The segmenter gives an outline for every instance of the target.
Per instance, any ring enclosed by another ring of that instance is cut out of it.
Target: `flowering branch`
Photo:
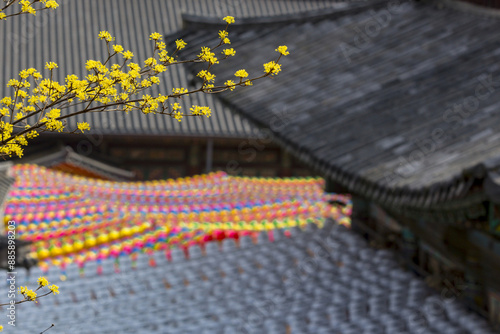
[[[0,156],[23,155],[23,146],[27,145],[29,139],[34,138],[44,131],[63,132],[90,131],[90,125],[86,122],[77,123],[76,129],[67,128],[66,119],[85,113],[119,111],[127,113],[131,111],[139,111],[145,114],[158,114],[167,115],[181,121],[184,116],[211,116],[211,109],[207,106],[192,105],[188,112],[181,112],[182,107],[177,100],[190,94],[201,93],[212,94],[234,89],[241,86],[252,86],[254,81],[277,74],[281,71],[280,58],[289,54],[286,46],[281,46],[276,49],[280,56],[275,60],[264,64],[264,74],[248,79],[249,74],[243,69],[235,72],[236,81],[228,80],[223,84],[215,85],[215,75],[210,72],[211,68],[237,53],[233,48],[223,48],[220,60],[215,54],[215,50],[230,43],[228,28],[234,21],[234,17],[228,16],[223,19],[226,23],[226,27],[218,32],[220,42],[212,48],[202,46],[201,53],[192,59],[179,60],[177,54],[188,45],[181,39],[175,40],[175,50],[169,55],[161,34],[155,32],[148,37],[153,43],[153,55],[145,60],[142,68],[138,63],[132,62],[134,55],[130,50],[125,51],[123,46],[114,43],[115,38],[107,31],[100,31],[98,38],[105,42],[108,55],[103,62],[96,60],[87,60],[86,67],[88,74],[84,79],[73,74],[66,76],[64,85],[52,79],[59,66],[53,62],[47,62],[45,68],[50,74],[45,78],[34,68],[22,70],[19,74],[19,79],[10,79],[6,85],[14,90],[14,94],[0,99]],[[168,67],[186,63],[206,63],[207,67],[196,75],[204,80],[200,87],[190,90],[183,87],[174,87],[170,94],[154,96],[146,93],[152,86],[160,84],[160,74],[168,70]],[[50,2],[41,0],[46,5]]]
[[[31,14],[36,16],[37,12],[49,9],[55,9],[60,5],[54,0],[31,0],[33,1],[25,0],[8,0],[4,6],[0,10],[0,20],[4,20],[10,17],[17,16],[25,14]],[[17,2],[21,7],[16,10],[10,7]],[[10,13],[5,13],[8,8]]]
[[[51,286],[46,278],[42,276],[43,277],[39,277],[37,282],[38,286],[35,290],[30,289],[26,286],[22,286],[18,288],[18,293],[23,295],[24,299],[18,301],[7,303],[0,304],[0,306],[4,306],[21,304],[27,302],[33,302],[37,303],[40,298],[47,296],[51,294],[59,294],[59,286],[52,284]],[[50,291],[46,292],[42,294],[37,294],[37,290],[38,291],[47,287]],[[53,323],[49,328],[47,328],[44,332],[53,327]],[[0,331],[3,331],[3,326],[0,325]]]

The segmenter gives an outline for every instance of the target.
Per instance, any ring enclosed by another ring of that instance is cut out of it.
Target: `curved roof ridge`
[[[336,3],[339,6],[335,8],[327,8],[308,10],[310,11],[273,15],[238,18],[235,24],[230,25],[232,30],[240,28],[248,28],[249,26],[278,25],[316,21],[326,19],[332,19],[347,15],[353,15],[368,9],[378,9],[389,2],[386,0],[371,0],[367,1],[344,1]],[[186,13],[181,13],[184,28],[197,28],[210,26],[215,27],[219,26],[224,27],[220,17],[212,17]]]
[[[388,206],[431,208],[446,202],[470,202],[470,195],[477,193],[489,170],[499,165],[495,159],[500,155],[499,132],[500,122],[493,122],[491,116],[499,114],[500,98],[498,92],[500,73],[496,56],[499,51],[496,31],[500,23],[495,20],[481,20],[452,9],[436,10],[435,4],[412,4],[406,3],[398,8],[374,11],[368,6],[360,14],[277,28],[272,35],[260,27],[240,33],[234,44],[242,56],[233,60],[231,65],[244,67],[249,71],[260,71],[266,56],[251,52],[264,46],[268,48],[276,43],[276,36],[289,47],[292,56],[283,60],[284,72],[277,81],[267,81],[249,91],[227,92],[217,97],[229,106],[257,124],[266,127],[272,126],[274,108],[282,108],[287,121],[284,127],[273,131],[275,140],[302,160],[326,174],[334,181],[353,193],[364,194]],[[196,33],[185,31],[187,44],[203,44],[213,38],[205,28]],[[474,102],[474,112],[458,114],[454,106],[470,108],[467,102]],[[231,69],[219,68],[218,77],[231,77]]]
[[[491,6],[477,4],[471,1],[463,0],[438,0],[437,4],[444,5],[444,6],[461,12],[478,16],[484,16],[489,18],[500,19],[500,8]]]

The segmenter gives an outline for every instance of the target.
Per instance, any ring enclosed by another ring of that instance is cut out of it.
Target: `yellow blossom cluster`
[[[236,52],[233,48],[228,48],[230,49],[223,49],[222,54],[226,56],[226,57],[231,56],[235,56]]]
[[[10,1],[6,1],[5,0],[6,4],[0,12],[0,20],[4,20],[10,17],[19,15],[24,14],[31,14],[36,16],[36,12],[48,9],[56,9],[59,5],[56,0],[12,0]],[[10,6],[16,3],[17,2],[20,7],[16,8]]]
[[[214,82],[216,77],[215,75],[211,73],[206,70],[202,70],[196,75],[199,77],[208,82]]]
[[[281,65],[275,62],[276,61],[273,61],[263,64],[264,68],[264,72],[268,74],[277,75],[281,70]]]
[[[19,287],[18,292],[24,296],[26,300],[33,301],[35,301],[37,297],[37,293],[34,291],[24,286],[20,286],[22,287]]]
[[[185,48],[185,46],[188,44],[181,39],[179,39],[175,41],[177,49],[179,50]]]
[[[190,109],[192,115],[199,116],[205,116],[210,117],[211,115],[211,111],[209,107],[207,106],[201,106],[193,105]]]
[[[231,91],[234,90],[236,87],[236,83],[232,80],[228,80],[223,84],[226,85]]]
[[[234,75],[237,77],[241,78],[245,78],[249,75],[247,71],[243,69],[236,71]]]
[[[39,277],[37,283],[38,281],[39,286],[43,287],[48,285],[49,283],[45,277]]]
[[[282,55],[285,56],[289,55],[289,51],[288,53],[287,48],[288,50],[287,46],[280,46],[274,50],[278,52]]]
[[[275,50],[280,54],[278,59],[264,64],[264,74],[250,79],[249,74],[245,69],[236,70],[235,75],[240,81],[226,80],[223,85],[216,86],[216,75],[211,71],[211,67],[219,63],[214,50],[229,43],[227,27],[235,22],[234,17],[228,16],[223,19],[227,24],[225,29],[218,31],[220,42],[214,47],[202,47],[201,52],[193,59],[179,61],[177,53],[188,44],[182,39],[175,40],[173,52],[169,54],[162,35],[154,31],[149,37],[153,44],[153,54],[145,60],[142,66],[132,60],[134,56],[133,52],[114,42],[115,38],[109,31],[100,31],[97,37],[105,43],[108,54],[108,58],[101,60],[88,59],[85,63],[87,74],[82,77],[72,74],[66,76],[63,83],[53,79],[54,73],[59,67],[56,62],[48,61],[45,66],[48,75],[44,76],[34,68],[28,68],[19,72],[19,78],[13,78],[6,83],[14,92],[0,99],[0,155],[16,155],[21,157],[23,153],[23,146],[27,145],[29,139],[35,138],[43,131],[60,132],[64,131],[84,133],[91,130],[91,125],[86,122],[77,122],[76,128],[68,129],[66,119],[78,115],[91,112],[118,111],[128,112],[134,110],[147,114],[164,114],[180,121],[186,116],[211,116],[211,108],[204,106],[191,106],[190,112],[183,114],[181,103],[173,101],[168,102],[169,98],[180,99],[193,93],[216,93],[228,90],[233,90],[239,86],[251,86],[255,80],[271,75],[276,75],[281,71],[280,58],[289,54],[286,46],[280,46]],[[174,87],[169,95],[153,94],[146,91],[161,83],[160,74],[166,71],[169,66],[187,62],[204,63],[206,68],[198,72],[197,76],[203,81],[200,87],[189,90],[184,87]],[[221,50],[224,59],[237,54],[233,47]],[[48,8],[57,8],[57,2],[48,0],[39,0]],[[27,6],[38,1],[19,0],[19,3]]]
[[[80,130],[83,134],[85,130],[90,130],[90,125],[86,122],[79,122],[77,125],[78,130]]]
[[[203,47],[201,48],[201,52],[198,56],[199,59],[203,61],[207,62],[211,65],[220,63],[219,62],[217,57],[215,57],[215,53],[211,51],[213,50],[212,49],[208,47]]]
[[[59,288],[58,286],[53,284],[49,285],[50,284],[46,278],[42,276],[37,279],[38,286],[35,290],[31,289],[30,289],[26,286],[20,286],[18,289],[18,293],[24,296],[24,300],[21,301],[35,301],[36,303],[37,299],[38,299],[51,293],[55,294],[59,294]],[[47,293],[46,293],[42,295],[37,294],[37,290],[38,291],[45,287],[46,287],[51,291]]]
[[[227,16],[223,18],[223,22],[224,20],[228,25],[234,23],[235,23],[235,18],[231,16]]]
[[[26,302],[33,302],[37,303],[40,298],[47,296],[51,294],[59,294],[59,286],[52,284],[43,276],[38,278],[37,282],[37,286],[35,289],[31,289],[26,286],[22,286],[18,287],[18,294],[21,294],[24,298],[20,300],[13,302],[16,304],[20,304]],[[10,301],[9,303],[0,304],[0,308],[2,306],[12,305]],[[0,331],[3,331],[3,326],[0,325]],[[45,288],[49,291],[44,290]]]

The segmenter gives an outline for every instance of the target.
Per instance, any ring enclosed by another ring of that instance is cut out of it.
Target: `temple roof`
[[[1,162],[0,165],[0,207],[1,207],[6,199],[11,186],[15,181],[15,179],[9,175],[9,169],[12,165],[12,163],[10,162]],[[3,226],[2,224],[2,228],[3,230]]]
[[[497,159],[500,155],[500,66],[498,61],[500,52],[499,19],[479,17],[451,9],[438,9],[430,5],[404,3],[390,7],[389,3],[376,9],[370,3],[356,15],[333,16],[307,22],[278,26],[272,25],[243,29],[231,36],[239,57],[234,57],[227,66],[215,72],[222,82],[234,76],[234,68],[245,68],[252,75],[263,71],[262,64],[270,60],[269,56],[278,45],[287,45],[291,54],[281,60],[283,70],[275,80],[266,80],[253,87],[217,95],[221,100],[258,125],[270,128],[283,146],[351,192],[366,196],[388,205],[425,207],[463,197],[492,170],[499,166]],[[208,24],[201,22],[178,35],[193,45],[210,43],[215,40]],[[192,71],[196,72],[201,68],[193,66]]]

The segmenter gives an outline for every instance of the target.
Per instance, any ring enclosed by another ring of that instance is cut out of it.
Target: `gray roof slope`
[[[500,21],[476,17],[452,10],[438,10],[430,6],[406,3],[396,7],[384,27],[376,28],[376,16],[381,20],[387,8],[375,11],[368,9],[357,15],[281,27],[271,27],[246,31],[232,37],[237,55],[225,69],[216,73],[222,82],[234,74],[230,69],[245,68],[251,73],[262,73],[262,65],[278,45],[288,45],[291,54],[283,59],[283,72],[274,80],[267,80],[251,88],[225,93],[219,97],[259,125],[270,127],[282,143],[297,155],[319,168],[350,191],[363,194],[392,204],[425,205],[463,196],[475,181],[473,177],[463,172],[500,155],[500,61]],[[207,27],[203,30],[185,31],[183,36],[192,44],[205,43],[212,38]],[[354,53],[355,41],[363,43]],[[371,37],[361,31],[371,28]],[[492,81],[486,88],[482,82]]]
[[[67,74],[85,75],[84,61],[88,59],[103,59],[105,55],[105,44],[97,39],[98,31],[108,30],[116,37],[116,41],[134,52],[136,61],[143,61],[151,52],[151,44],[148,37],[150,33],[156,31],[166,35],[178,31],[182,26],[181,13],[221,18],[225,15],[231,14],[240,17],[277,16],[339,7],[336,1],[271,1],[255,0],[247,1],[189,0],[87,0],[85,1],[60,1],[61,6],[57,10],[41,12],[35,17],[25,16],[1,22],[0,37],[4,42],[0,48],[0,58],[5,66],[0,66],[0,77],[5,78],[17,77],[18,72],[22,69],[32,67],[43,69],[46,61],[54,61],[59,64],[58,78],[61,82]],[[181,123],[169,117],[160,117],[135,113],[128,115],[114,113],[81,115],[69,122],[73,126],[78,122],[87,121],[91,124],[92,132],[98,134],[177,135],[224,137],[247,137],[255,134],[255,127],[236,116],[211,96],[190,97],[186,102],[185,108],[189,109],[190,102],[209,105],[213,111],[213,116],[209,118],[187,118]],[[165,73],[160,88],[163,92],[170,92],[173,87],[188,86],[185,69],[176,66]],[[11,91],[2,85],[0,91],[1,96],[8,95]]]
[[[21,308],[23,316],[31,320],[17,322],[15,333],[20,334],[37,332],[54,322],[53,333],[183,333],[270,333],[378,333],[395,334],[418,333],[445,333],[490,334],[494,332],[485,319],[467,310],[458,298],[445,302],[418,277],[402,269],[394,255],[388,250],[370,248],[363,239],[344,227],[335,225],[320,229],[292,230],[293,238],[286,238],[279,229],[273,231],[274,241],[270,243],[268,231],[262,232],[255,246],[249,236],[241,237],[238,247],[233,239],[224,239],[220,251],[216,244],[208,243],[205,256],[198,245],[190,246],[188,259],[181,248],[171,249],[171,262],[167,261],[164,251],[153,252],[156,267],[150,266],[149,255],[142,253],[138,254],[136,268],[132,268],[130,256],[118,257],[120,273],[116,273],[116,261],[113,257],[101,261],[102,274],[97,274],[97,262],[85,262],[84,278],[80,278],[79,267],[75,262],[65,268],[66,280],[60,282],[61,270],[52,266],[47,275],[35,266],[28,275],[19,268],[16,281],[33,283],[41,274],[59,286],[61,294],[42,298],[38,304],[26,303]],[[311,260],[316,265],[305,275],[301,275],[306,265],[311,266]],[[149,311],[140,312],[146,304]],[[266,305],[266,313],[262,313],[262,305]]]
[[[15,182],[15,178],[11,177],[9,174],[10,167],[13,165],[11,161],[7,161],[5,162],[0,162],[0,208],[2,207],[8,195],[10,188]],[[1,215],[3,216],[3,211]]]

